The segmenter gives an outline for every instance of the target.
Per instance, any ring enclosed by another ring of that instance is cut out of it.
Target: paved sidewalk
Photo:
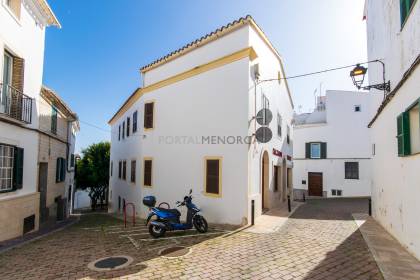
[[[379,269],[350,213],[367,211],[367,201],[356,199],[311,200],[297,209],[278,231],[263,234],[242,231],[228,236],[200,235],[185,238],[143,241],[149,233],[139,226],[123,228],[123,221],[104,215],[84,215],[79,223],[66,229],[20,247],[6,252],[0,255],[0,275],[2,280],[11,279],[137,279],[226,279],[335,280],[383,280]],[[127,267],[114,271],[100,272],[92,271],[87,267],[90,262],[100,258],[121,255],[127,255],[133,258],[133,263]],[[186,246],[192,249],[191,253],[183,257],[171,259],[160,257],[158,251],[169,246]],[[179,233],[168,233],[169,237]]]
[[[353,217],[358,225],[361,232],[381,271],[385,280],[420,280],[420,262],[403,248],[398,241],[393,238],[388,232],[371,217],[366,214],[354,213]]]
[[[260,233],[272,233],[278,231],[287,221],[290,215],[292,215],[297,208],[304,203],[294,201],[291,205],[292,210],[289,214],[287,203],[284,203],[281,207],[274,209],[270,210],[257,218],[255,221],[255,225],[246,229],[245,232]]]

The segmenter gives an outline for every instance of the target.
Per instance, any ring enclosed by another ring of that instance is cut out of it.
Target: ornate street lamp
[[[350,72],[350,75],[352,79],[354,85],[360,90],[364,81],[365,76],[367,72],[367,68],[364,67],[359,64],[357,64],[355,68]]]
[[[360,90],[360,89],[369,90],[372,88],[379,90],[383,90],[385,95],[390,92],[390,81],[386,82],[385,77],[385,64],[380,60],[375,60],[370,62],[377,62],[381,63],[383,70],[383,83],[370,85],[366,86],[362,86],[366,74],[368,69],[358,64],[356,66],[351,72],[350,70],[350,76],[352,79],[354,85]]]

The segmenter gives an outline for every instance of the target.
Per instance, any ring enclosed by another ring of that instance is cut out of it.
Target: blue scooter
[[[177,207],[186,206],[188,210],[187,213],[187,218],[185,223],[181,223],[180,219],[181,213],[176,209],[169,209],[169,204],[165,202],[161,203],[158,207],[155,207],[156,199],[154,196],[148,196],[144,197],[143,202],[145,206],[149,207],[150,211],[145,224],[148,225],[149,233],[155,238],[163,237],[166,231],[181,230],[188,230],[194,227],[198,232],[203,233],[207,232],[208,228],[207,222],[203,216],[196,214],[201,211],[196,205],[192,203],[192,190],[190,190],[189,195],[185,196],[182,202],[176,201]],[[163,204],[167,204],[168,208],[159,207]],[[154,216],[156,219],[150,221]]]

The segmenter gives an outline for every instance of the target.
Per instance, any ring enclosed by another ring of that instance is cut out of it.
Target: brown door
[[[309,196],[323,196],[323,177],[322,173],[317,173],[309,172],[308,175],[308,192]]]

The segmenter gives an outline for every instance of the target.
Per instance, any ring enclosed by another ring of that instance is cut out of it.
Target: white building
[[[33,230],[37,230],[39,226],[40,195],[38,178],[39,170],[38,161],[39,157],[40,127],[40,95],[42,84],[45,32],[45,27],[53,25],[59,27],[59,23],[45,0],[0,0],[0,7],[0,162],[0,240],[10,239]]]
[[[368,54],[369,60],[381,59],[385,65],[385,79],[391,83],[391,91],[387,96],[369,125],[376,152],[373,158],[373,186],[372,191],[373,215],[381,225],[395,237],[413,254],[420,260],[420,224],[418,223],[420,188],[420,131],[419,124],[420,78],[420,1],[404,0],[400,1],[390,0],[378,1],[366,0],[365,15],[367,22]],[[369,84],[383,83],[383,70],[380,63],[370,63],[369,68]],[[378,92],[372,88],[371,92]]]
[[[146,66],[141,69],[143,85],[132,94],[110,121],[112,134],[111,145],[110,211],[122,210],[124,202],[133,202],[139,215],[144,216],[148,213],[141,201],[144,196],[155,195],[159,202],[166,201],[174,207],[174,201],[182,199],[191,187],[195,201],[204,211],[204,215],[211,223],[245,224],[250,221],[252,199],[255,204],[256,216],[260,215],[263,208],[274,208],[284,201],[287,194],[286,174],[291,175],[292,146],[289,134],[293,111],[293,106],[287,83],[283,80],[257,83],[256,75],[261,80],[285,76],[281,57],[252,18],[248,16],[225,26]],[[273,111],[274,118],[270,125],[273,135],[272,140],[266,144],[258,144],[253,137],[249,140],[259,126],[254,117],[257,111],[264,107]]]
[[[371,169],[372,147],[367,126],[374,113],[372,109],[378,106],[384,95],[379,94],[370,94],[366,92],[336,91],[327,91],[325,96],[318,98],[318,104],[313,112],[295,116],[293,129],[294,139],[294,174],[293,178],[294,198],[298,199],[307,196],[340,197],[361,197],[370,196],[371,180]]]

